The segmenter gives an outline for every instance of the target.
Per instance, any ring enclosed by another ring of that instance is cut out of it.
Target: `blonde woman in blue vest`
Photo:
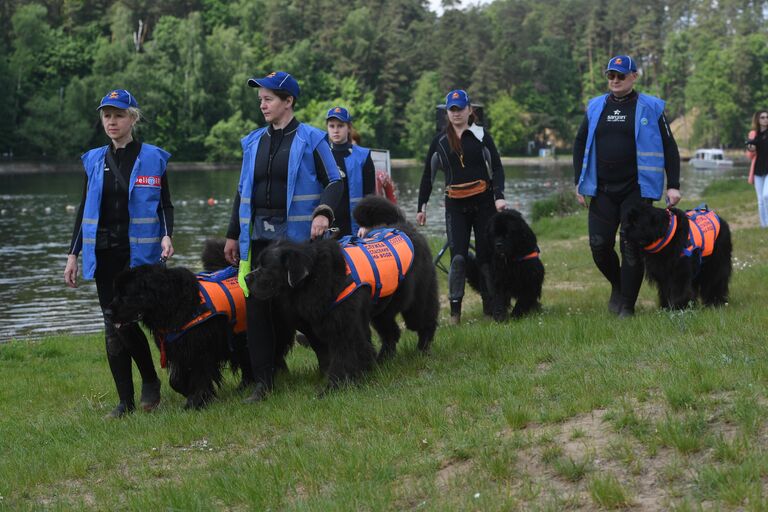
[[[622,55],[610,59],[605,72],[609,93],[594,98],[589,101],[586,114],[575,139],[573,157],[577,198],[582,205],[587,205],[584,196],[590,196],[588,218],[589,244],[595,264],[611,285],[612,289],[608,305],[609,311],[622,317],[634,316],[635,303],[642,283],[644,268],[639,248],[628,242],[622,229],[620,236],[621,263],[614,248],[616,234],[626,212],[632,205],[642,201],[650,203],[665,197],[668,206],[674,206],[680,200],[679,181],[680,166],[678,149],[664,115],[665,102],[659,98],[635,92],[634,85],[638,77],[636,61],[628,56]]]
[[[85,173],[83,197],[78,211],[64,275],[65,283],[72,288],[77,287],[78,254],[83,254],[83,278],[95,279],[99,301],[104,317],[107,357],[120,402],[106,417],[119,418],[135,410],[132,361],[136,363],[142,379],[140,405],[146,412],[156,408],[160,400],[160,381],[155,370],[148,342],[138,323],[117,329],[110,319],[108,307],[113,297],[113,280],[118,273],[127,268],[164,261],[174,254],[171,238],[173,229],[173,212],[165,166],[171,154],[158,147],[137,141],[132,133],[141,116],[135,97],[128,90],[118,89],[109,93],[102,99],[98,109],[104,131],[111,141],[109,145],[89,150],[82,157]]]
[[[375,189],[376,171],[370,155],[370,150],[353,143],[352,136],[352,117],[347,109],[340,106],[332,107],[327,113],[326,122],[326,128],[331,149],[335,162],[339,169],[344,185],[343,195],[339,207],[335,213],[336,220],[335,225],[339,230],[340,236],[351,235],[358,235],[359,228],[351,214],[357,204],[362,197],[374,193]]]
[[[322,237],[332,224],[343,190],[343,185],[324,132],[295,120],[294,111],[300,92],[299,84],[289,73],[278,71],[261,78],[255,77],[248,80],[248,85],[259,89],[260,109],[268,125],[252,132],[242,139],[243,157],[240,179],[226,236],[225,257],[232,265],[239,264],[241,285],[248,296],[243,277],[250,271],[250,262],[272,241],[286,239],[301,241]],[[246,403],[260,402],[273,388],[275,370],[284,365],[283,355],[276,352],[272,303],[248,297],[246,301],[248,326],[247,337],[255,385]]]

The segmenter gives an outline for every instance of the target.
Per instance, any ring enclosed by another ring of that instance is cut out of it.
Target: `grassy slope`
[[[753,192],[746,184],[727,182],[708,191],[707,201],[734,225],[735,260],[731,302],[726,308],[671,313],[656,311],[653,291],[644,284],[636,317],[622,322],[606,313],[608,286],[595,270],[587,247],[584,213],[565,219],[547,219],[536,225],[547,271],[542,314],[501,326],[481,318],[479,302],[471,291],[462,327],[440,326],[431,357],[419,356],[412,333],[405,334],[397,358],[376,371],[366,382],[319,400],[313,396],[321,383],[310,351],[297,347],[288,362],[292,373],[279,379],[275,395],[258,406],[241,406],[233,377],[228,379],[217,402],[201,413],[182,412],[183,398],[170,390],[164,374],[163,403],[155,414],[136,414],[123,421],[109,422],[100,419],[114,404],[115,395],[99,336],[61,337],[0,345],[0,509],[54,508],[206,510],[210,509],[335,510],[546,510],[636,507],[645,510],[713,508],[759,510],[768,509],[766,438],[768,368],[765,343],[768,270],[768,231],[747,227],[757,224]]]

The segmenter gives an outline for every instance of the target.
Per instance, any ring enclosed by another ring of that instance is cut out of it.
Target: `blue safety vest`
[[[130,261],[130,267],[151,263],[156,263],[160,261],[162,235],[158,209],[161,199],[161,182],[166,170],[166,164],[171,155],[163,149],[149,144],[143,143],[130,175],[128,196]],[[87,177],[88,184],[81,227],[83,239],[83,276],[88,279],[94,279],[96,266],[95,247],[102,194],[106,151],[110,146],[102,146],[88,151],[81,157]]]
[[[313,153],[316,148],[326,166],[331,183],[340,180],[338,169],[330,149],[325,139],[325,132],[304,124],[300,123],[294,136],[289,155],[287,187],[287,238],[298,242],[310,239],[312,213],[318,205],[324,187],[317,177]],[[239,217],[240,231],[239,241],[241,261],[249,259],[251,225],[252,217],[251,195],[253,188],[253,173],[260,140],[268,128],[264,127],[252,132],[242,139],[243,160],[238,188],[240,195]]]
[[[665,102],[659,98],[639,93],[635,115],[635,134],[637,158],[638,180],[642,197],[657,200],[663,195],[665,165],[663,144],[658,122],[664,111]],[[579,179],[578,190],[580,194],[588,196],[595,196],[597,192],[597,173],[595,131],[601,114],[604,108],[608,94],[590,100],[587,108],[588,132],[581,174]]]
[[[356,145],[351,145],[351,150],[348,156],[344,157],[347,179],[347,184],[349,191],[349,206],[351,225],[351,234],[356,235],[359,227],[356,222],[352,214],[357,204],[363,196],[363,167],[370,153],[370,150]]]

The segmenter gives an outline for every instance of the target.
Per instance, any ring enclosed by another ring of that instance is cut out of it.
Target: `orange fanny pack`
[[[452,199],[461,199],[474,196],[485,192],[488,188],[488,182],[484,180],[476,180],[476,181],[454,185],[450,185],[446,187],[446,195]]]

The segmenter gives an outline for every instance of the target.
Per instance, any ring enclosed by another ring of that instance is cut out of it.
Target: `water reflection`
[[[102,327],[94,282],[80,280],[79,289],[68,289],[63,282],[63,273],[77,205],[82,193],[82,175],[73,172],[29,175],[0,175],[0,319],[0,342],[15,338],[34,338],[57,332],[85,333],[102,331]],[[177,254],[171,263],[198,270],[200,266],[198,254],[206,237],[224,236],[231,211],[231,198],[238,182],[238,168],[224,171],[170,173],[169,177],[176,218],[174,244]],[[565,187],[572,188],[573,172],[568,165],[552,167],[506,167],[506,192],[509,205],[529,216],[532,202]],[[393,178],[397,185],[399,201],[409,219],[414,220],[421,169],[393,169]],[[708,183],[717,177],[746,175],[746,168],[737,168],[727,171],[695,171],[685,164],[681,179],[683,192],[688,196],[699,194]],[[442,192],[442,176],[438,176],[428,210],[428,223],[424,230],[430,236],[444,237],[444,222]],[[212,206],[207,203],[210,197],[216,201]]]

